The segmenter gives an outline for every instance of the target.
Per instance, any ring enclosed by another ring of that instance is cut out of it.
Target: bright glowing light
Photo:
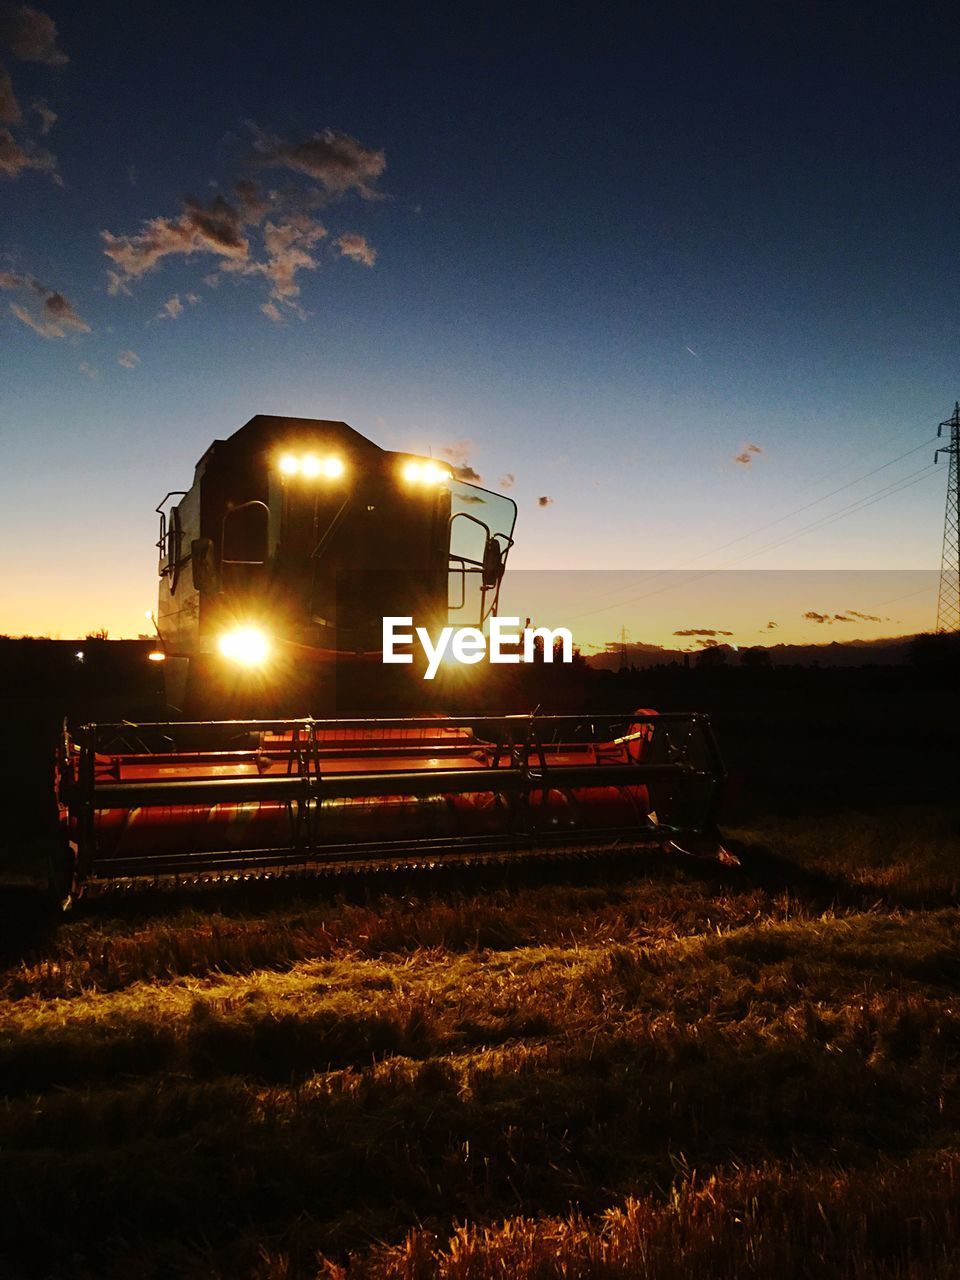
[[[243,666],[252,668],[262,665],[268,656],[269,646],[267,638],[262,631],[253,627],[240,627],[222,635],[217,643],[221,655]]]
[[[420,462],[411,460],[404,464],[402,471],[403,478],[407,483],[428,486],[435,486],[446,482],[450,477],[449,471],[431,460]]]
[[[162,650],[156,650],[150,652],[147,656],[149,661],[156,663],[165,661],[166,655]]]
[[[79,650],[75,652],[74,656],[77,661],[83,663],[85,655],[83,650]]]
[[[445,469],[431,461],[423,464],[421,471],[421,479],[426,484],[437,485],[449,479],[449,474]]]
[[[336,455],[321,457],[314,453],[308,453],[301,456],[290,453],[281,456],[278,466],[282,474],[288,477],[302,476],[309,479],[314,479],[321,476],[328,479],[336,479],[344,475],[346,469],[344,461]]]

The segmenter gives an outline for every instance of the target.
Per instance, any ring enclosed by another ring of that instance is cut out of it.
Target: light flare
[[[409,460],[402,468],[403,479],[409,484],[418,484],[428,487],[437,486],[446,482],[451,478],[450,471],[431,460],[423,461]]]
[[[267,637],[260,629],[253,627],[238,627],[222,635],[218,641],[218,648],[221,655],[241,666],[252,668],[262,666],[268,656],[270,647]]]

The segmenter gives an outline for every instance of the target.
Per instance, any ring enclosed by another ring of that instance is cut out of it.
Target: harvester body
[[[483,627],[495,613],[517,510],[512,500],[463,482],[435,460],[383,451],[344,423],[259,416],[201,457],[190,491],[169,494],[160,505],[158,632],[171,710],[157,723],[87,725],[64,735],[58,766],[63,855],[58,890],[66,901],[90,885],[170,877],[371,863],[391,865],[611,847],[703,845],[714,840],[724,769],[706,716],[642,711],[586,716],[436,715],[417,664],[386,667],[381,650],[384,617],[411,617],[431,629],[449,623]]]
[[[215,441],[198,462],[191,490],[168,494],[160,505],[158,633],[163,647],[168,704],[181,716],[330,714],[373,709],[384,715],[404,708],[403,684],[380,660],[383,617],[412,616],[431,631],[453,619],[459,625],[481,625],[496,610],[499,586],[512,540],[517,505],[510,499],[458,479],[447,464],[381,449],[343,422],[256,416],[227,440]],[[263,654],[235,653],[229,654],[229,643],[265,645]]]

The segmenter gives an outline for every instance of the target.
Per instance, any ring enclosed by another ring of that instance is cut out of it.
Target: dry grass
[[[0,1275],[57,1277],[202,1276],[344,1280],[523,1277],[946,1276],[960,1247],[956,1202],[960,1147],[960,921],[954,902],[957,818],[886,814],[882,820],[784,821],[737,833],[745,843],[766,846],[745,872],[721,878],[666,867],[602,868],[592,878],[541,873],[501,884],[399,882],[395,892],[310,890],[147,898],[88,912],[18,948],[0,977],[0,1173],[8,1209],[0,1230]]]
[[[401,1245],[354,1255],[345,1265],[320,1257],[315,1274],[319,1280],[401,1280],[564,1280],[573,1276],[588,1280],[689,1280],[741,1280],[745,1277],[905,1277],[923,1275],[956,1276],[960,1269],[952,1244],[960,1224],[960,1157],[951,1153],[898,1163],[885,1162],[869,1172],[767,1166],[698,1178],[694,1173],[680,1177],[668,1198],[631,1198],[591,1220],[575,1213],[559,1218],[514,1218],[491,1227],[461,1227],[443,1244],[431,1232],[412,1231]],[[282,1280],[291,1274],[287,1256],[264,1253],[260,1273],[264,1280]]]

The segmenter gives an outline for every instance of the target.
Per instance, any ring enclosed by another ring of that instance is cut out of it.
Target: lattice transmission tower
[[[960,403],[955,403],[955,409],[951,418],[939,424],[937,437],[942,439],[945,429],[949,429],[949,443],[935,451],[935,463],[943,453],[948,459],[948,482],[936,629],[938,633],[960,633]]]

